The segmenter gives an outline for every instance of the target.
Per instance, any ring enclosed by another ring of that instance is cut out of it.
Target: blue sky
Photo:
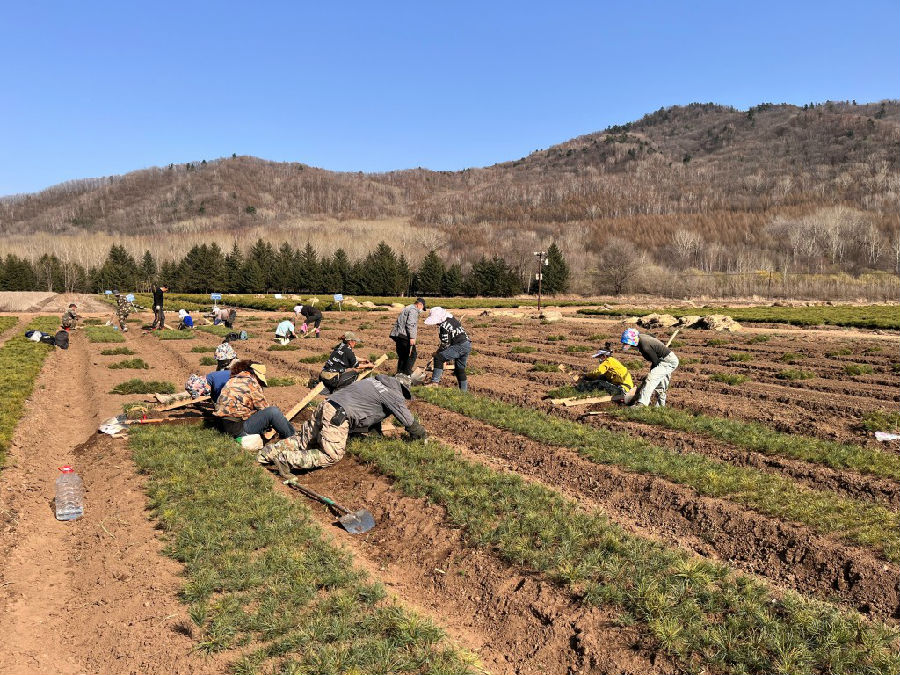
[[[890,2],[563,2],[300,2],[16,2],[5,0],[2,7],[0,122],[0,195],[37,190],[68,179],[116,174],[151,166],[241,154],[281,161],[299,161],[329,169],[375,171],[416,167],[450,170],[510,160],[575,136],[635,119],[662,106],[711,101],[743,108],[763,102],[873,101],[900,97],[900,3]]]

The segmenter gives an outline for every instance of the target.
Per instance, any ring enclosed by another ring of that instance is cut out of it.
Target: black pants
[[[358,370],[354,369],[348,369],[340,373],[328,373],[324,371],[320,374],[320,380],[331,393],[332,393],[356,381],[358,374]]]
[[[398,358],[397,373],[403,373],[408,375],[412,374],[417,357],[417,350],[416,345],[411,345],[408,338],[398,336],[392,338],[395,342]]]

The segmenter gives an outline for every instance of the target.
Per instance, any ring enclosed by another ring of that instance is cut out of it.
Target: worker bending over
[[[239,360],[231,365],[230,377],[221,389],[213,415],[217,417],[220,430],[235,437],[246,435],[260,434],[272,427],[283,439],[294,435],[295,431],[282,412],[275,406],[269,406],[261,387],[267,385],[265,366],[248,360]]]
[[[454,371],[460,391],[468,391],[466,368],[467,362],[472,346],[468,335],[458,319],[442,307],[433,307],[425,321],[425,325],[438,325],[440,345],[434,355],[432,380],[432,384],[438,384],[442,378],[444,363],[454,361]]]
[[[121,331],[127,332],[127,319],[130,313],[136,309],[133,304],[128,298],[128,296],[122,295],[118,290],[114,290],[113,294],[117,304],[115,312],[115,318]],[[107,322],[107,325],[111,325],[111,322]]]
[[[279,323],[275,331],[275,341],[284,346],[289,344],[291,340],[295,339],[297,337],[294,324],[290,319],[286,319]]]
[[[675,353],[659,340],[648,333],[639,333],[635,328],[629,328],[623,332],[621,339],[623,350],[627,351],[633,346],[637,347],[644,359],[651,363],[651,369],[641,386],[633,406],[648,406],[654,391],[657,396],[656,405],[662,407],[666,405],[666,396],[670,383],[672,373],[676,370],[679,364],[679,360]]]
[[[334,392],[356,381],[360,368],[372,366],[371,361],[358,359],[354,352],[354,348],[357,343],[357,337],[351,330],[344,333],[342,341],[336,345],[328,359],[325,363],[320,374],[320,380],[330,392]]]
[[[576,388],[583,391],[594,389],[600,389],[613,396],[615,400],[622,400],[634,387],[633,380],[626,366],[612,356],[612,344],[607,342],[604,349],[598,350],[591,358],[602,359],[597,368],[583,375]]]
[[[188,330],[193,329],[194,325],[193,321],[193,317],[191,317],[189,311],[184,309],[180,309],[178,313],[179,319],[178,330]]]
[[[226,335],[223,339],[222,343],[215,348],[214,357],[217,362],[217,372],[229,368],[232,362],[237,359],[237,354],[230,342],[231,338],[230,335]]]
[[[352,383],[331,395],[318,406],[312,418],[305,422],[297,435],[266,446],[256,457],[261,464],[274,463],[281,475],[287,477],[292,469],[309,469],[332,466],[344,456],[348,437],[351,433],[362,433],[374,428],[379,430],[384,419],[392,414],[414,440],[427,438],[425,430],[414,418],[407,406],[407,400],[411,399],[411,378],[403,373],[395,376],[379,375]]]
[[[412,375],[414,365],[417,358],[417,350],[416,345],[419,314],[425,309],[426,305],[424,298],[418,297],[414,303],[405,307],[400,313],[390,334],[390,338],[395,342],[398,358],[397,373]]]
[[[300,328],[301,334],[305,337],[307,336],[310,328],[309,324],[312,323],[315,331],[315,338],[320,338],[320,325],[323,317],[322,312],[311,305],[296,305],[294,308],[295,318],[297,322],[302,321]]]

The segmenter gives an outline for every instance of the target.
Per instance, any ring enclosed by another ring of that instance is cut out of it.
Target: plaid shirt
[[[230,417],[245,420],[251,416],[255,411],[265,409],[268,405],[260,384],[252,373],[243,372],[228,380],[222,389],[216,404],[216,408],[213,414],[220,417]]]

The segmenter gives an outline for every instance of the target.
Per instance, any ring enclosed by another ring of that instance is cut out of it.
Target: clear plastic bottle
[[[83,504],[84,488],[82,479],[75,473],[73,468],[69,466],[63,466],[58,469],[63,473],[55,480],[55,506],[56,518],[63,521],[77,519],[83,515]]]

